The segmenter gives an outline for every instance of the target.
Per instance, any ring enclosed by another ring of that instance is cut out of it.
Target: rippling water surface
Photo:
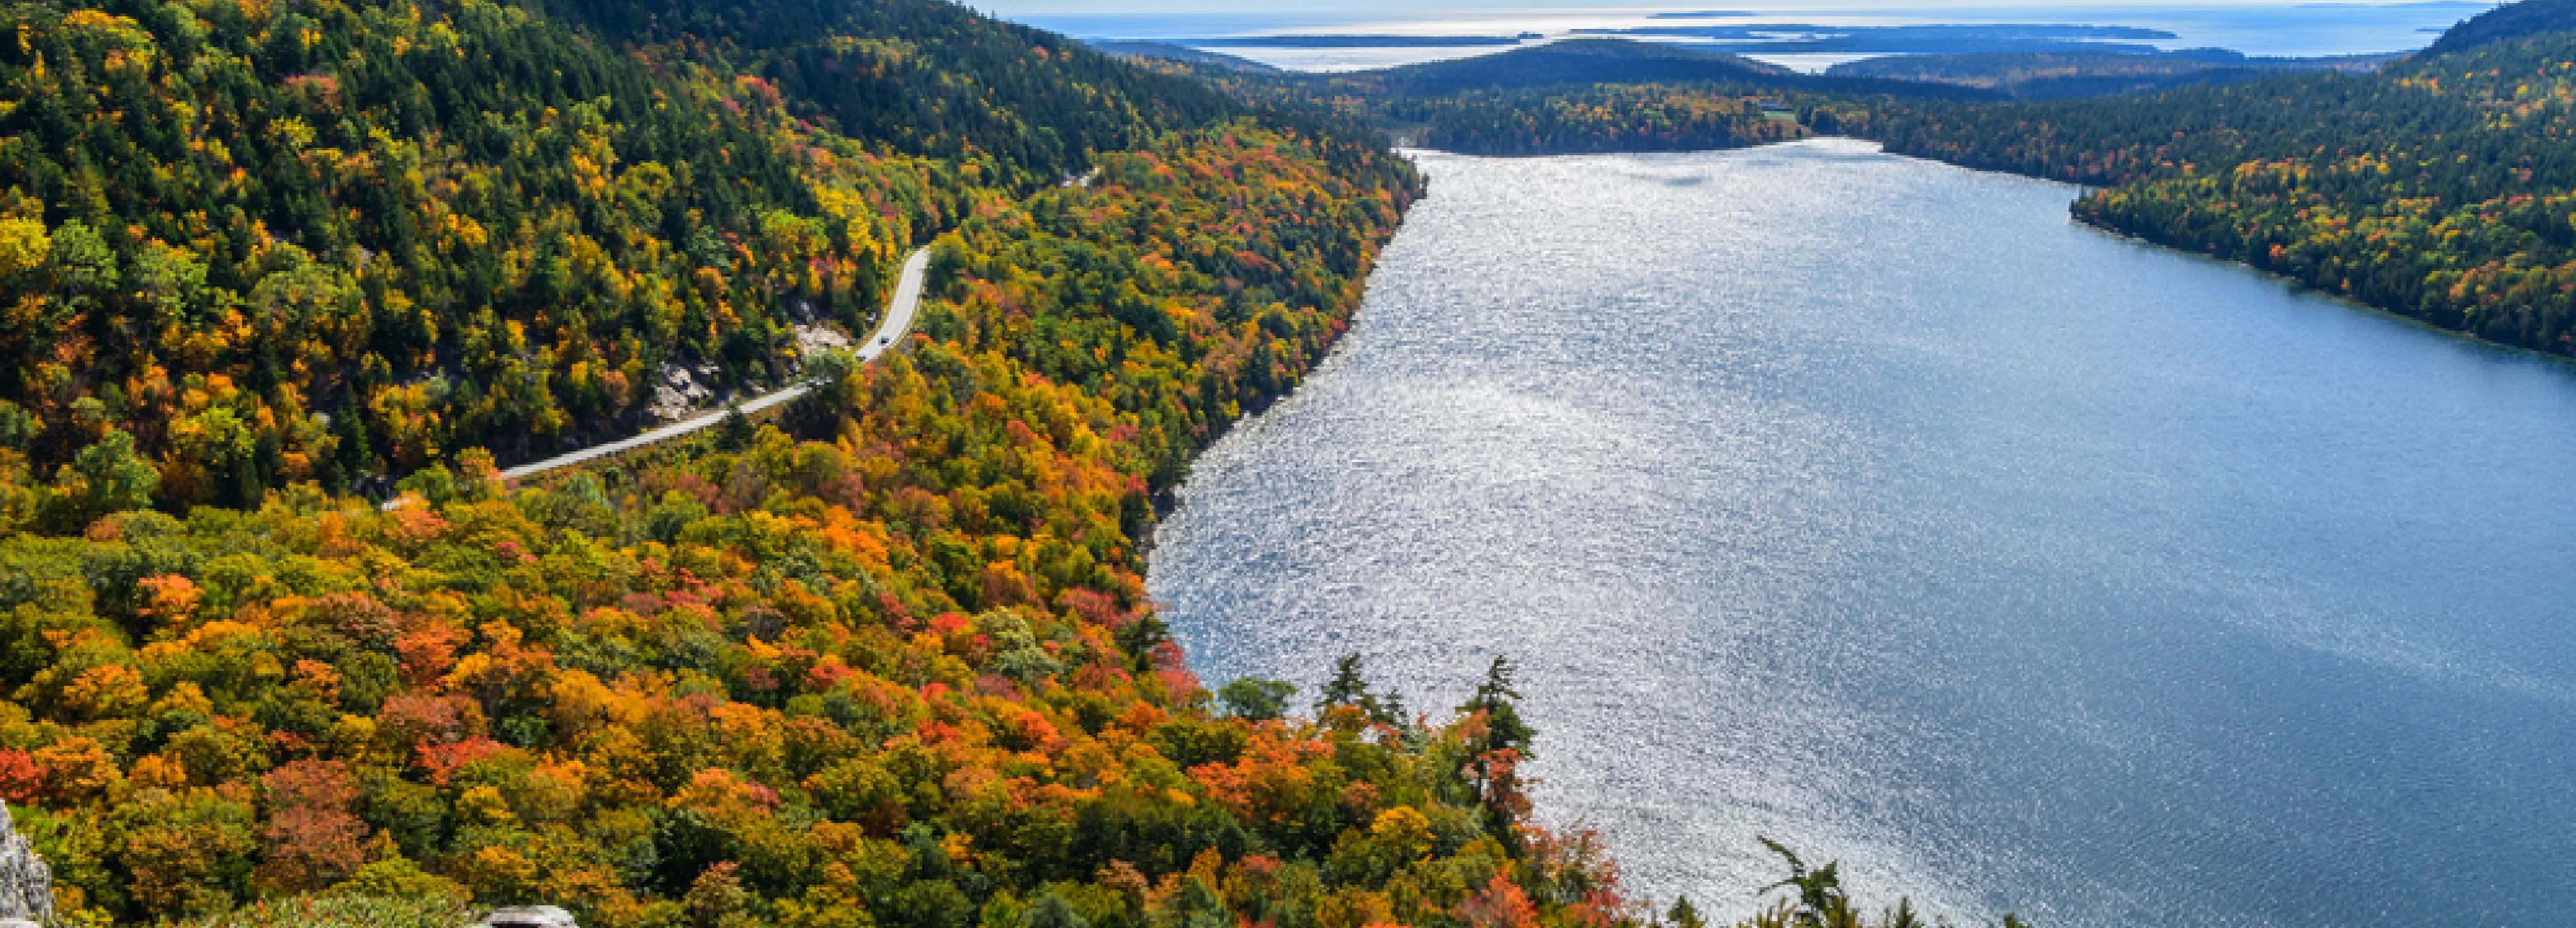
[[[1758,854],[1757,833],[1842,861],[1864,892],[1905,893],[1961,917],[2017,910],[2049,927],[2565,924],[2576,900],[2576,368],[2465,342],[2286,288],[2247,271],[2122,241],[2069,224],[2072,188],[1883,156],[1857,143],[1828,141],[1725,154],[1501,160],[1424,155],[1433,190],[1385,256],[1354,331],[1304,390],[1223,441],[1201,461],[1162,532],[1150,581],[1204,677],[1265,674],[1313,687],[1334,655],[1357,650],[1419,705],[1454,705],[1493,653],[1521,661],[1548,813],[1603,829],[1637,888],[1741,912],[1776,869]]]

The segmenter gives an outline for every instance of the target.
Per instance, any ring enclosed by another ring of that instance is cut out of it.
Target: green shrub
[[[478,920],[483,912],[447,897],[395,898],[336,894],[305,896],[256,902],[223,914],[180,923],[178,928],[269,928],[289,924],[301,928],[461,928]]]

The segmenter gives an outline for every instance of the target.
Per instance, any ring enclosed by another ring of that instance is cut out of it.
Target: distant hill
[[[774,87],[799,115],[853,138],[886,144],[901,152],[952,159],[991,155],[1019,181],[1045,184],[1088,167],[1085,153],[1135,148],[1162,131],[1228,117],[1230,105],[1202,85],[1126,65],[1064,36],[987,17],[965,7],[936,0],[767,0],[757,3],[704,4],[679,0],[521,0],[525,7],[591,31],[614,47],[708,49],[733,69],[759,77]]]
[[[1346,80],[1366,82],[1387,92],[1419,96],[1436,96],[1474,90],[1494,90],[1577,84],[1626,84],[1724,81],[1753,82],[1789,75],[1786,70],[1733,55],[1697,51],[1669,45],[1616,39],[1574,39],[1497,53],[1343,75]]]
[[[1244,48],[1327,49],[1374,48],[1418,48],[1508,46],[1543,38],[1545,34],[1525,32],[1509,35],[1303,34],[1217,37],[1189,41],[1196,45]]]
[[[2450,29],[2421,54],[2426,57],[2452,54],[2507,40],[2543,33],[2576,31],[2576,0],[2526,0],[2497,8],[2462,22]]]
[[[1667,44],[1607,38],[1587,38],[1562,41],[1495,54],[1333,76],[1332,82],[1387,96],[1433,97],[1480,91],[1504,91],[1556,86],[1721,83],[1761,89],[1935,97],[1949,99],[1990,99],[1994,94],[1970,88],[1864,78],[1810,76],[1731,54],[1701,51]]]
[[[2318,58],[2258,58],[2216,48],[2143,54],[2108,51],[1974,53],[1970,54],[1891,56],[1840,63],[1826,73],[1831,76],[1944,83],[1997,91],[2022,100],[2051,100],[2163,91],[2177,87],[2227,83],[2287,72],[2321,71],[2366,72],[2393,60],[2397,55],[2371,55]]]
[[[1119,57],[1174,62],[1202,69],[1259,74],[1283,74],[1281,69],[1246,58],[1164,42],[1135,40],[1131,41],[1097,40],[1086,42],[1090,47],[1105,54]]]
[[[1968,53],[2105,50],[2149,54],[2157,49],[2146,42],[2178,38],[2174,33],[2152,28],[2066,24],[1929,24],[1886,26],[1849,26],[1800,23],[1731,23],[1714,25],[1657,26],[1575,30],[1576,34],[1706,42],[1707,50],[1751,54],[1774,53],[1962,54]]]
[[[1617,38],[1578,38],[1494,54],[1367,71],[1323,74],[1259,68],[1239,59],[1155,43],[1111,43],[1095,46],[1154,60],[1164,70],[1203,78],[1233,97],[1274,114],[1299,114],[1342,126],[1375,128],[1404,144],[1464,153],[1498,155],[1710,150],[1762,144],[1839,131],[1842,120],[1864,112],[1869,98],[1967,102],[2001,100],[2003,93],[1955,84],[1804,74],[1730,54]]]

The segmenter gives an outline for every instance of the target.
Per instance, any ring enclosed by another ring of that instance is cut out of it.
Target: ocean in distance
[[[2064,24],[2144,27],[2169,32],[2173,38],[2146,43],[2168,50],[2221,47],[2250,55],[2299,57],[2400,52],[2424,47],[2445,28],[2493,7],[2483,0],[2433,0],[2401,3],[2249,3],[2029,5],[1988,6],[1975,3],[1931,3],[1904,9],[1818,5],[1738,4],[1715,7],[1741,15],[1683,19],[1665,18],[1676,9],[1564,6],[1537,8],[1386,5],[1366,12],[1332,8],[1256,11],[1063,14],[1032,11],[1026,22],[1084,39],[1173,41],[1238,55],[1290,70],[1332,72],[1397,66],[1498,52],[1501,46],[1435,47],[1414,46],[1292,47],[1228,44],[1226,37],[1353,34],[1369,35],[1508,36],[1529,32],[1560,39],[1581,30],[1687,25],[1778,24],[1837,26]],[[1873,55],[1755,53],[1748,56],[1803,71],[1820,71],[1837,62]],[[1687,46],[1693,40],[1666,38]]]
[[[2104,235],[2067,219],[2073,187],[1886,156],[1862,142],[1825,140],[1726,153],[1514,159],[1421,154],[1432,189],[1375,270],[1365,308],[1335,356],[1291,398],[1238,428],[1201,459],[1159,533],[1149,584],[1210,685],[1248,673],[1315,686],[1335,656],[1357,651],[1420,708],[1455,706],[1493,654],[1521,662],[1545,811],[1601,829],[1637,890],[1737,915],[1779,871],[1757,834],[1836,860],[1875,903],[1903,893],[1959,919],[2016,911],[2044,927],[2552,924],[2576,907],[2576,514],[2576,366],[2440,334],[2225,265]]]

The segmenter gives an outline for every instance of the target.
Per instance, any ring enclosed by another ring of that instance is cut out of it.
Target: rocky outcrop
[[[714,391],[700,383],[700,377],[712,379],[717,371],[712,365],[701,365],[694,369],[666,361],[660,368],[655,400],[648,411],[657,419],[666,423],[685,419],[714,399]]]
[[[847,334],[827,325],[809,324],[795,326],[794,331],[800,358],[808,361],[824,351],[849,349],[853,343]]]
[[[24,835],[17,832],[5,802],[0,802],[0,920],[16,919],[39,923],[49,922],[53,916],[50,868]]]

